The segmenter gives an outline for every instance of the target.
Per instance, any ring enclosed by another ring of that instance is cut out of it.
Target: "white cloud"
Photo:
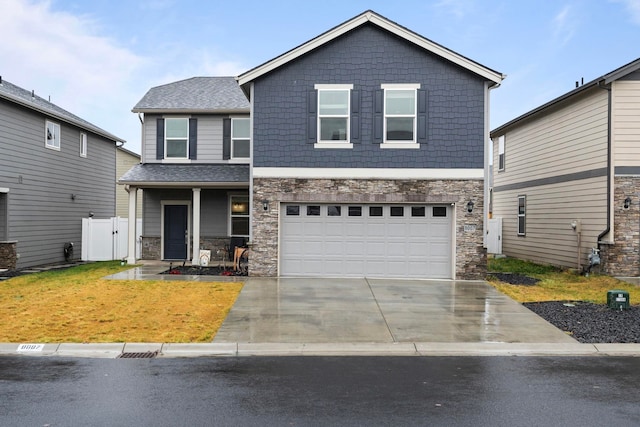
[[[574,35],[576,31],[576,23],[574,19],[570,5],[566,5],[553,19],[552,24],[554,37],[558,43],[562,46],[566,45]]]
[[[4,0],[0,20],[0,39],[8,41],[0,44],[0,56],[3,60],[2,75],[4,79],[46,98],[51,95],[51,101],[63,108],[124,139],[130,139],[140,133],[138,129],[134,132],[123,128],[122,123],[133,116],[130,110],[139,94],[132,94],[133,83],[130,77],[145,64],[145,59],[118,45],[114,40],[95,33],[98,23],[88,16],[78,16],[65,12],[54,10],[50,1],[26,0]]]
[[[441,11],[447,14],[453,15],[456,19],[461,19],[466,18],[467,14],[472,13],[473,9],[473,0],[439,0],[434,6]]]

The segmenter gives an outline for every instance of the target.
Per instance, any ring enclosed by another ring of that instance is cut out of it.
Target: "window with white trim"
[[[418,84],[411,84],[407,85],[397,84],[383,84],[381,89],[384,89],[384,143],[391,143],[395,142],[406,143],[417,142],[416,137],[417,90],[421,86]]]
[[[245,195],[230,195],[230,236],[238,236],[249,237],[249,197]]]
[[[517,216],[518,220],[518,236],[522,236],[526,235],[526,195],[518,196],[518,212]]]
[[[188,118],[167,118],[164,120],[165,124],[165,158],[182,159],[188,159],[189,155],[188,151],[189,147],[189,122]]]
[[[45,139],[45,147],[56,150],[60,150],[60,143],[61,139],[60,134],[60,125],[56,123],[46,120]]]
[[[87,134],[85,133],[80,133],[80,156],[83,157],[87,157]]]
[[[231,158],[250,158],[250,118],[231,118]]]
[[[317,143],[351,143],[350,135],[351,91],[354,85],[348,84],[318,84],[314,86],[317,91]]]
[[[498,139],[498,170],[502,172],[505,168],[505,137],[501,135]]]

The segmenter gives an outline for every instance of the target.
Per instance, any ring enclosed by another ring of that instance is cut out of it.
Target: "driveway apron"
[[[416,280],[355,278],[351,279],[313,278],[247,278],[243,289],[216,336],[213,342],[290,343],[333,343],[452,342],[569,343],[576,341],[543,319],[482,281]]]

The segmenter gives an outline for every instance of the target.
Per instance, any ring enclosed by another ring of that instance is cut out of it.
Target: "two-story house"
[[[138,190],[142,188],[143,206],[142,259],[193,260],[198,264],[200,248],[223,249],[229,240],[229,236],[249,237],[250,132],[249,103],[233,77],[198,77],[151,88],[133,109],[142,122],[142,144],[141,163],[133,167],[119,179],[119,184],[125,184],[129,195],[129,218],[135,217],[135,209],[138,204]],[[134,222],[129,221],[129,248],[135,247],[135,238],[131,235]],[[129,256],[128,261],[134,263],[136,258]]]
[[[486,272],[486,254],[483,244],[485,210],[485,167],[488,163],[487,145],[489,128],[488,103],[490,89],[500,84],[503,75],[435,43],[369,10],[309,41],[237,77],[237,82],[246,96],[243,103],[248,123],[249,163],[242,164],[242,176],[228,174],[227,169],[239,166],[223,159],[221,147],[215,165],[169,165],[170,159],[159,157],[153,123],[149,124],[150,108],[138,105],[134,110],[145,112],[144,163],[127,174],[121,181],[134,186],[133,175],[145,169],[180,168],[204,178],[218,170],[245,187],[238,194],[238,211],[249,215],[248,233],[251,243],[249,274],[261,276],[392,277],[433,278],[479,278]],[[234,235],[234,188],[217,176],[214,185],[221,189],[220,200],[226,201],[226,210],[219,211],[229,237]],[[174,96],[192,108],[190,93],[198,93],[200,102],[210,101],[198,86],[173,96],[172,91],[156,97],[153,108]],[[167,187],[185,187],[184,183],[168,172],[154,204],[169,200]],[[163,232],[159,213],[145,226],[144,235]],[[153,207],[153,198],[147,196],[150,179],[143,179],[145,187],[145,214],[163,210]],[[185,191],[175,189],[173,195],[185,205],[196,204]],[[219,134],[207,143],[220,147],[224,136]],[[165,121],[177,112],[174,105],[164,116]],[[156,251],[154,257],[168,259],[168,253]],[[184,162],[196,163],[183,153]]]
[[[67,111],[46,99],[0,78],[0,268],[23,268],[81,258],[82,219],[94,215],[98,217],[112,217],[115,212],[116,146],[123,140]],[[66,244],[74,243],[73,254],[63,252]]]
[[[582,270],[588,266],[591,248],[600,248],[600,271],[617,276],[640,276],[640,97],[640,58],[576,88],[561,96],[491,131],[493,143],[493,217],[502,219],[502,251],[505,255],[532,261]]]

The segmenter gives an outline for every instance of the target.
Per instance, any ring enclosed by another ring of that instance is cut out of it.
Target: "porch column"
[[[192,244],[193,252],[192,265],[200,265],[200,212],[201,188],[193,188],[193,246]]]
[[[127,185],[125,188],[129,193],[128,210],[128,250],[127,263],[132,265],[136,263],[136,224],[137,220],[136,216],[137,206],[137,187],[131,187]]]

